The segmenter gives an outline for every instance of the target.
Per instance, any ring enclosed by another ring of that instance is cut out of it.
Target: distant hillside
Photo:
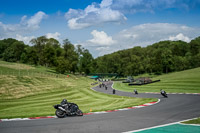
[[[117,82],[114,84],[114,88],[118,89],[119,90],[128,91],[133,92],[133,89],[137,89],[140,92],[160,92],[160,89],[163,89],[168,92],[174,93],[178,92],[183,93],[200,93],[200,67],[198,68],[192,69],[179,72],[175,72],[158,76],[152,79],[155,80],[159,79],[162,81],[146,85],[140,86],[128,86],[128,84]]]
[[[67,78],[67,75],[60,74],[56,74],[55,70],[50,69],[40,66],[34,67],[34,66],[18,63],[13,63],[2,61],[0,61],[0,99],[9,99],[22,98],[28,96],[40,94],[49,91],[53,91],[61,89],[64,86],[73,86],[72,83],[76,78],[74,75],[70,75],[70,78],[64,82],[60,82]]]
[[[122,76],[136,75],[146,73],[153,73],[158,74],[179,71],[181,71],[193,68],[200,67],[200,37],[198,37],[188,43],[181,41],[162,41],[146,47],[141,47],[139,46],[124,50],[122,50],[106,55],[97,58],[93,63],[93,67],[94,67],[96,72],[99,73],[117,73]]]

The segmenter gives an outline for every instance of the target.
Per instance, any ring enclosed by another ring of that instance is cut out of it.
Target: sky
[[[94,58],[120,50],[131,48],[137,46],[145,47],[159,41],[170,40],[174,41],[179,40],[189,42],[200,35],[200,0],[56,0],[0,0],[0,39],[13,38],[22,41],[26,44],[31,45],[29,41],[34,38],[45,36],[48,38],[55,38],[62,44],[63,39],[69,39],[72,44],[77,45],[81,45],[90,51]]]

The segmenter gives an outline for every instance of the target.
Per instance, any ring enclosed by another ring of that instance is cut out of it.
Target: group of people
[[[100,85],[99,83],[99,88],[104,87],[105,87],[105,90],[109,89],[108,88],[106,84],[102,83]],[[115,94],[115,89],[113,89],[113,94]]]
[[[107,90],[107,86],[103,83],[101,84],[99,84],[100,89],[101,87],[105,87],[106,91]]]
[[[163,90],[161,88],[160,92],[162,96],[163,95],[165,97],[167,97],[167,93]],[[106,85],[107,84],[102,83],[100,84],[99,85],[100,89],[101,87],[105,87],[105,91],[106,90],[108,89]],[[138,95],[139,94],[137,90],[135,88],[134,90],[134,94]],[[115,94],[115,89],[113,89],[113,94]]]

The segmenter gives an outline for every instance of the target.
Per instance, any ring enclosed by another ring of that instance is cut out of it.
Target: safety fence
[[[17,71],[4,71],[0,70],[0,75],[1,77],[8,76],[16,76],[20,77],[27,76],[34,77],[38,77],[53,78],[66,78],[70,76],[68,75],[59,74],[53,73],[48,73],[40,72],[26,71],[19,71],[21,70]]]

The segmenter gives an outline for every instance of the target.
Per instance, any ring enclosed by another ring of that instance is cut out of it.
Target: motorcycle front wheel
[[[61,111],[63,110],[57,109],[55,113],[58,118],[64,118],[65,116],[65,112]]]
[[[83,112],[79,109],[77,111],[77,116],[83,116]]]

